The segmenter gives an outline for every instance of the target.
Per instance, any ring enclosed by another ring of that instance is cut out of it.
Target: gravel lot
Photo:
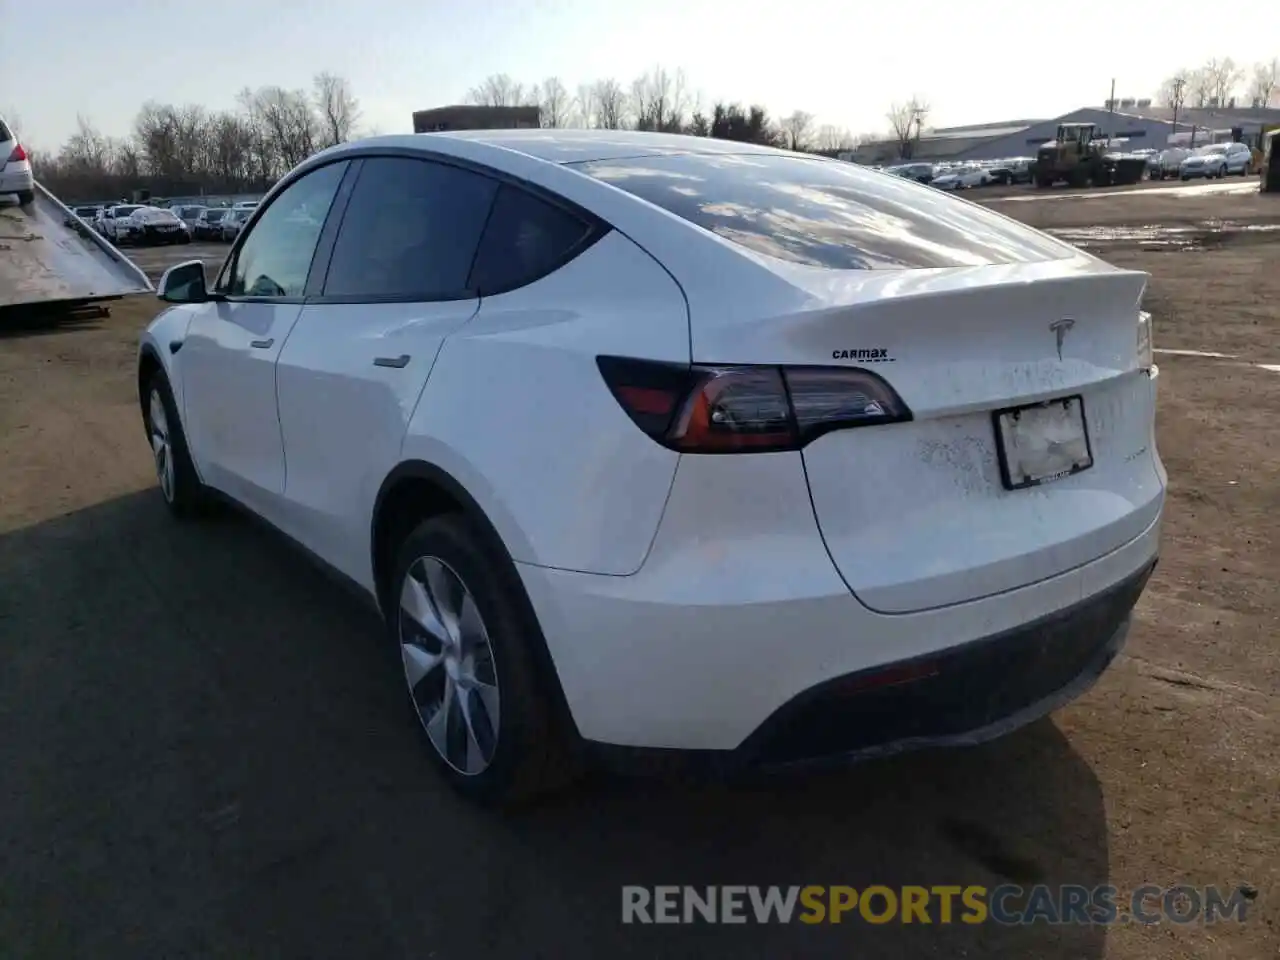
[[[268,532],[236,516],[189,526],[170,523],[155,490],[132,377],[136,335],[159,306],[150,297],[116,303],[109,318],[76,326],[0,330],[0,851],[0,957],[457,958],[957,957],[994,955],[1025,960],[1176,957],[1275,958],[1280,937],[1280,655],[1280,443],[1280,375],[1255,364],[1280,364],[1280,235],[1235,227],[1280,223],[1280,198],[1190,190],[1021,202],[985,196],[1000,211],[1050,229],[1108,228],[1084,239],[1115,262],[1149,271],[1158,348],[1223,352],[1225,359],[1163,353],[1159,443],[1171,477],[1162,562],[1142,601],[1126,653],[1083,700],[1008,739],[971,750],[913,755],[818,777],[728,785],[598,781],[538,810],[503,820],[468,808],[441,787],[425,762],[372,616]],[[1030,926],[623,927],[619,919],[621,884],[1000,884],[1248,884],[1259,892],[1245,924],[1099,928]],[[151,274],[196,255],[214,267],[227,248],[203,245],[129,252]]]

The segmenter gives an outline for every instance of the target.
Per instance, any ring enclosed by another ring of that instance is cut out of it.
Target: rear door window
[[[329,297],[368,299],[435,300],[468,297],[468,276],[499,184],[493,179],[471,171],[431,161],[396,157],[378,157],[365,160],[337,235],[322,295]]]
[[[556,269],[581,250],[594,234],[593,226],[571,212],[518,187],[503,185],[499,189],[481,239],[468,286],[482,295],[497,293],[527,284]]]
[[[978,206],[900,178],[884,177],[848,162],[763,153],[736,155],[691,154],[569,164],[581,171],[639,197],[744,248],[782,261],[838,270],[930,268],[1033,262],[1068,257],[1075,253],[1068,245]]]

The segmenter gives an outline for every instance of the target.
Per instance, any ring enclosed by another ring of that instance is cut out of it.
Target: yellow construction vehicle
[[[1259,164],[1260,192],[1280,194],[1280,124],[1265,126],[1260,133],[1261,157]]]

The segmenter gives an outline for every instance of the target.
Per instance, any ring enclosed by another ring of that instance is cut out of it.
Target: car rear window
[[[579,250],[592,233],[592,227],[576,216],[519,188],[505,185],[499,189],[488,217],[472,267],[468,287],[485,296],[513,289],[538,279],[557,268]]]
[[[223,209],[211,209],[204,212],[204,219],[208,222],[216,222],[222,220],[227,211]]]
[[[928,268],[1033,262],[1071,256],[1071,247],[983,208],[899,178],[885,176],[850,163],[776,154],[724,155],[683,155],[575,163],[571,165],[752,251],[789,262],[838,270]]]
[[[7,141],[14,138],[10,130],[2,119],[0,119],[0,141]]]

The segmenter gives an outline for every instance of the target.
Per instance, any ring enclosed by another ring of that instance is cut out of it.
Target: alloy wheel
[[[484,772],[494,760],[500,717],[500,699],[492,648],[487,629],[471,592],[453,568],[437,557],[425,556],[411,564],[400,587],[399,638],[406,681],[419,718],[434,749],[446,763],[461,774],[473,776]]]
[[[164,404],[159,390],[153,388],[150,395],[148,419],[156,473],[165,501],[173,502],[175,484],[175,478],[170,431]]]

